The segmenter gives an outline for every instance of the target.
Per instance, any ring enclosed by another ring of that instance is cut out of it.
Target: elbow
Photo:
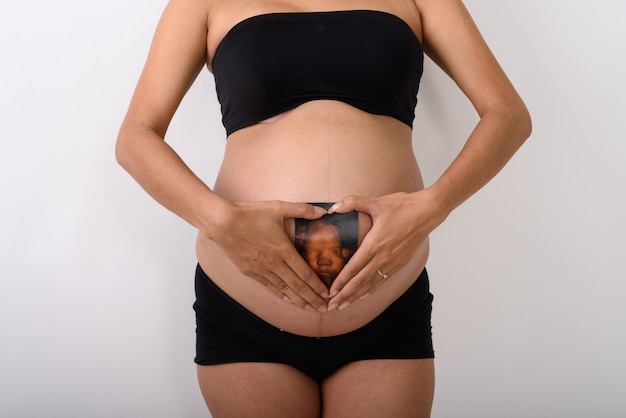
[[[502,93],[494,97],[489,101],[476,108],[480,120],[485,123],[485,127],[491,127],[494,135],[501,139],[506,146],[516,149],[522,146],[532,133],[532,119],[530,113],[525,104],[516,91],[512,89],[506,94]]]
[[[124,128],[121,128],[116,140],[114,152],[115,158],[118,164],[122,167],[126,169],[127,166],[128,154],[127,137],[124,132]]]
[[[118,164],[127,171],[129,171],[133,158],[135,141],[133,141],[133,135],[129,126],[123,123],[118,133],[117,139],[116,139],[114,152],[115,158]]]
[[[516,99],[511,101],[501,108],[504,110],[501,114],[509,127],[509,137],[519,143],[519,147],[529,138],[532,132],[532,119],[530,113],[521,98],[517,97]]]
[[[529,111],[524,103],[520,100],[517,112],[517,124],[520,135],[523,141],[524,141],[531,136],[533,127],[532,124],[532,118]]]
[[[496,100],[490,104],[478,109],[479,118],[489,117],[488,118],[494,117],[501,122],[500,128],[507,137],[516,142],[521,146],[530,136],[532,132],[532,119],[529,111],[523,101],[514,90],[511,94],[503,96]]]
[[[154,145],[163,142],[163,137],[156,130],[149,126],[140,122],[129,121],[125,121],[120,128],[115,145],[114,153],[117,163],[128,172],[133,175],[145,165],[150,155],[154,155],[155,150]]]

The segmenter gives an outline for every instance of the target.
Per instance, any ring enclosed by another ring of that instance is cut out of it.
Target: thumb
[[[317,219],[326,214],[328,212],[324,208],[305,203],[301,203],[283,202],[282,206],[283,218],[290,218]]]
[[[329,214],[336,213],[345,213],[353,211],[365,212],[369,212],[370,204],[369,206],[370,199],[358,196],[349,196],[335,203],[328,211]]]

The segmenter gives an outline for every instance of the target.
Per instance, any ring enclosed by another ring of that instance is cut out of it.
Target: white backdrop
[[[165,0],[88,2],[76,0],[0,2],[0,136],[0,417],[208,417],[195,380],[193,299],[194,229],[153,202],[114,161],[114,141]],[[533,136],[497,178],[458,210],[432,236],[433,250],[429,268],[435,301],[433,322],[437,357],[438,381],[433,418],[569,417],[626,417],[626,373],[625,240],[625,145],[626,3],[620,0],[466,0],[467,5],[502,64],[530,108],[535,123]],[[414,133],[415,150],[428,183],[435,180],[455,155],[476,119],[470,105],[429,61],[424,76]],[[210,74],[204,72],[188,94],[169,131],[169,141],[200,176],[212,185],[223,152],[224,134]]]

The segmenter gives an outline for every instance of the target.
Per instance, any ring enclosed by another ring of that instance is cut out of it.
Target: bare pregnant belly
[[[421,176],[412,150],[410,129],[394,121],[382,118],[363,117],[362,113],[339,103],[331,103],[322,108],[317,102],[301,107],[275,122],[259,125],[237,132],[229,138],[223,163],[213,190],[218,194],[234,201],[283,200],[293,202],[335,202],[349,195],[376,196],[397,192],[412,192],[423,188]],[[424,243],[405,267],[395,273],[369,297],[355,302],[345,310],[326,313],[310,312],[277,298],[262,285],[241,273],[214,242],[200,235],[197,240],[197,257],[202,268],[220,288],[253,313],[270,324],[295,334],[310,336],[326,336],[342,334],[361,327],[373,319],[409,288],[423,269],[428,255],[428,242]],[[359,243],[371,228],[372,220],[368,214],[358,213]],[[285,224],[286,234],[293,238],[294,222],[289,219]],[[308,124],[314,128],[301,129]]]

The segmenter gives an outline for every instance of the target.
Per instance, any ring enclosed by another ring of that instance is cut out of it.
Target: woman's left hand
[[[336,309],[342,310],[355,301],[372,293],[386,281],[382,274],[387,275],[392,279],[394,274],[409,262],[431,231],[444,221],[448,214],[437,201],[429,189],[424,189],[413,193],[396,193],[375,197],[364,197],[350,196],[336,203],[328,212],[346,213],[354,210],[367,213],[371,216],[373,224],[371,229],[364,237],[358,249],[333,283],[330,290],[329,311]]]

